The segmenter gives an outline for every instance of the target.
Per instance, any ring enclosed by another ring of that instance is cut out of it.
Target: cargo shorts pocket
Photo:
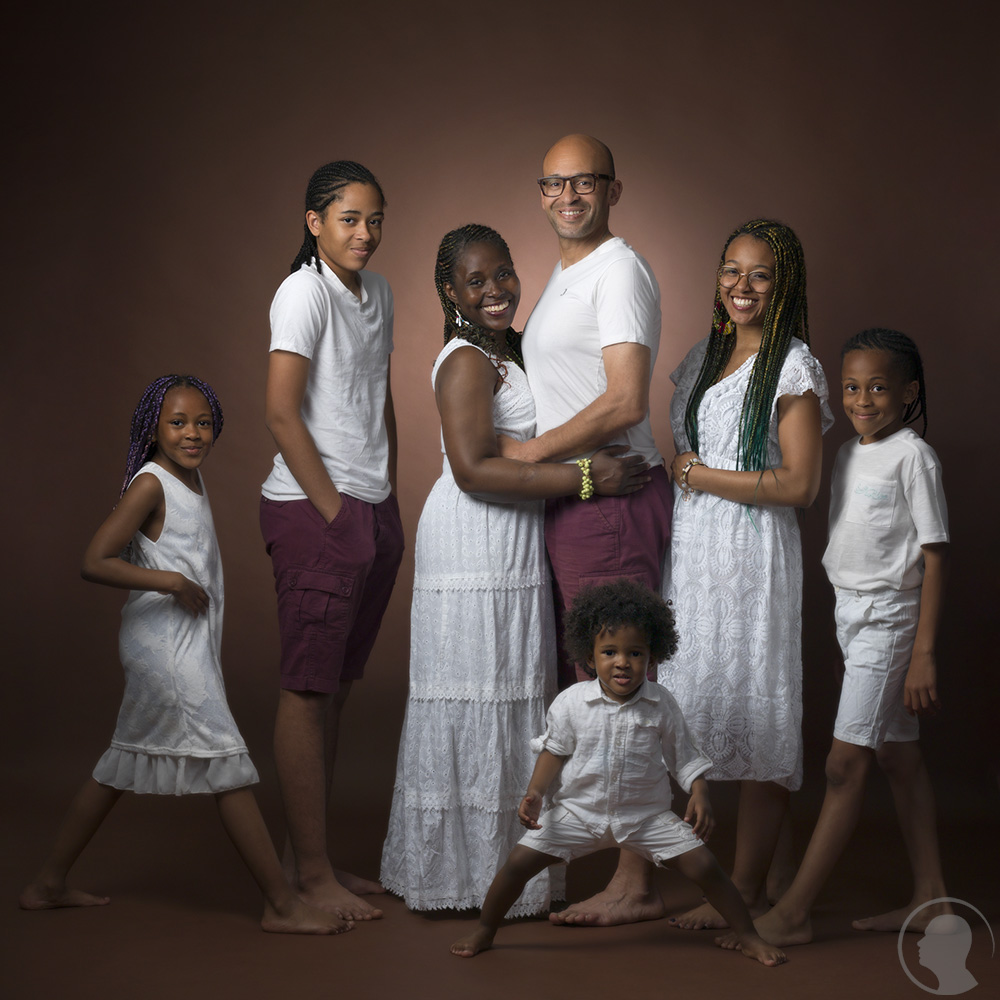
[[[313,569],[293,568],[289,574],[288,583],[289,589],[298,595],[298,621],[300,625],[333,625],[342,619],[346,603],[350,602],[355,582],[352,577]]]

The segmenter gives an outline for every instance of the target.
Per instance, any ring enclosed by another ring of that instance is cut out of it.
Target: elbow
[[[783,506],[805,509],[810,507],[814,503],[818,493],[818,488],[804,487],[800,487],[792,490],[782,496],[780,503]]]
[[[267,408],[265,411],[265,425],[272,436],[276,436],[276,430],[282,423],[282,415],[277,411]]]
[[[627,431],[644,420],[648,412],[648,406],[644,400],[624,399],[618,403],[614,409],[612,418],[609,422],[613,427],[616,435]]]
[[[819,491],[819,483],[815,484],[807,484],[800,489],[791,506],[802,508],[809,508],[815,501]]]
[[[474,496],[478,496],[487,490],[480,463],[470,463],[460,462],[451,464],[451,470],[457,486],[464,493]]]
[[[477,491],[477,480],[475,476],[471,475],[467,472],[459,472],[453,468],[452,470],[456,484],[461,491],[466,494],[475,495]]]
[[[265,425],[279,446],[284,434],[297,420],[302,421],[299,413],[283,407],[266,407],[265,412]]]

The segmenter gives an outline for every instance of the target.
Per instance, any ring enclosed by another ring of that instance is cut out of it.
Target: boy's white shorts
[[[621,840],[616,839],[609,826],[601,836],[596,837],[579,818],[564,806],[556,805],[540,816],[541,829],[526,831],[519,844],[567,862],[605,848],[626,847],[632,852],[658,864],[703,845],[693,832],[692,827],[669,810],[651,817],[636,830]]]
[[[904,686],[919,617],[920,589],[869,593],[836,588],[836,614],[837,637],[846,663],[840,702],[833,735],[837,740],[878,750],[884,742],[909,742],[919,739],[918,716],[909,714],[903,707]]]

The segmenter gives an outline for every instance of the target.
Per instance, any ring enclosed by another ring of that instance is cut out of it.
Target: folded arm
[[[692,489],[748,505],[807,507],[815,500],[820,484],[822,464],[822,436],[819,398],[810,390],[801,395],[780,396],[777,406],[779,442],[782,458],[780,467],[759,472],[718,469],[702,465],[691,466],[687,475],[687,483]],[[682,468],[690,459],[698,457],[693,451],[675,455],[671,470],[674,480],[680,484]]]

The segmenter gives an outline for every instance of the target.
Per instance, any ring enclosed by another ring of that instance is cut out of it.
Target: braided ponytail
[[[305,199],[305,211],[314,211],[322,217],[333,202],[339,200],[341,190],[351,184],[366,184],[375,188],[384,204],[384,195],[377,179],[367,168],[353,161],[344,160],[328,163],[315,171],[308,184]],[[304,264],[308,264],[315,260],[317,270],[321,272],[322,266],[315,236],[310,232],[308,224],[304,223],[304,240],[290,267],[290,273],[296,272]]]

